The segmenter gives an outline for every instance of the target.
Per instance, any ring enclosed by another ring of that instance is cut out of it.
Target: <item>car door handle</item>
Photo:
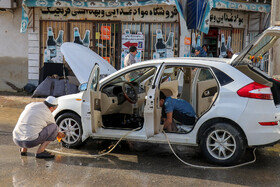
[[[206,97],[210,95],[210,91],[209,90],[205,90],[207,91],[204,91],[203,95],[204,93],[204,97],[205,95]]]

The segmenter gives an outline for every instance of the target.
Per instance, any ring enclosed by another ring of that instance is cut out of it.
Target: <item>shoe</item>
[[[27,152],[22,152],[21,149],[23,148],[20,148],[19,151],[21,156],[27,156]]]
[[[56,156],[54,155],[53,155],[46,151],[39,153],[36,154],[36,158],[53,158]]]

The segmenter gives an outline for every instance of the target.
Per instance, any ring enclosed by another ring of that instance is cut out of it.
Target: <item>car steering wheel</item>
[[[131,83],[129,82],[124,82],[122,86],[122,90],[124,94],[124,96],[127,100],[129,103],[134,104],[136,103],[138,99],[136,90],[135,89]]]

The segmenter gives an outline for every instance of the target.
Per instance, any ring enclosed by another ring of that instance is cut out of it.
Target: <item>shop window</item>
[[[224,45],[225,48],[229,48],[228,47],[232,48],[233,52],[236,53],[240,52],[243,48],[243,34],[244,30],[243,29],[215,28],[210,28],[208,34],[204,34],[203,39],[203,43],[200,45],[206,44],[207,48],[208,48],[208,52],[207,52],[209,57],[217,57],[221,56],[221,47]],[[223,50],[223,55],[225,55],[225,50]],[[224,44],[223,43],[224,40]]]
[[[63,63],[63,57],[60,52],[60,47],[63,42],[75,42],[90,48],[106,60],[118,70],[122,67],[121,63],[128,52],[129,46],[137,44],[139,54],[137,54],[137,60],[138,62],[155,58],[178,57],[179,55],[179,23],[175,22],[171,23],[142,23],[138,22],[134,23],[130,22],[124,23],[117,22],[91,21],[47,21],[41,20],[40,45],[40,59],[41,67],[43,67],[45,62]],[[131,39],[128,37],[126,42],[122,37],[126,34],[131,34]],[[47,40],[51,34],[52,36],[52,42],[48,42],[51,46],[47,44]],[[52,34],[48,31],[52,29]],[[136,37],[132,35],[138,35]]]
[[[119,58],[120,54],[119,52],[119,48],[121,44],[119,41],[121,41],[121,37],[120,32],[121,34],[120,27],[120,23],[112,23],[96,22],[94,27],[94,43],[93,50],[107,61],[114,67],[118,69],[119,65]]]
[[[204,43],[207,47],[207,55],[210,57],[218,57],[219,52],[218,51],[218,29],[212,29],[214,28],[210,29],[207,35],[204,35],[204,40],[203,45]]]
[[[132,35],[142,34],[144,39],[144,46],[143,50],[138,50],[140,53],[138,61],[142,61],[152,59],[162,58],[175,57],[179,57],[179,23],[122,23],[122,31],[124,35],[126,31],[127,32]],[[128,52],[128,47],[122,46],[122,59]],[[139,39],[138,42],[141,42],[141,39]],[[133,41],[136,43],[137,41]]]

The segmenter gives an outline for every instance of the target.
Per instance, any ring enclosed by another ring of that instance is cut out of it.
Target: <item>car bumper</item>
[[[280,139],[280,130],[279,113],[279,109],[275,107],[273,101],[263,100],[252,100],[250,101],[249,101],[247,106],[239,121],[238,122],[243,130],[246,136],[248,144],[248,146],[263,146],[273,144],[279,141]],[[270,126],[263,126],[258,123],[261,122],[276,122],[274,121],[278,121],[278,125]]]

